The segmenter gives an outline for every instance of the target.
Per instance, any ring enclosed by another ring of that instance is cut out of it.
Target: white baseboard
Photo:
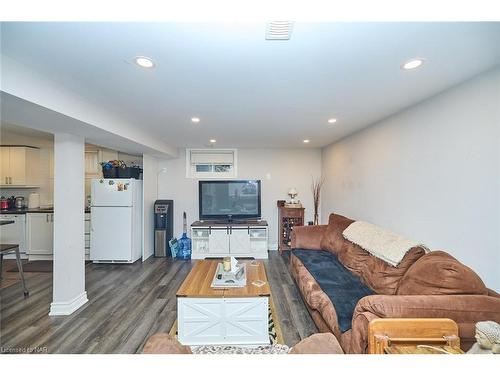
[[[53,260],[53,255],[43,255],[39,254],[35,255],[36,254],[25,255],[24,258],[22,253],[21,255],[22,259],[29,259],[29,261],[48,260]],[[90,257],[88,253],[85,254],[85,259],[86,261],[90,260]],[[14,258],[15,260],[15,256],[14,254]],[[5,256],[4,259],[6,259]]]
[[[42,254],[30,254],[29,257],[29,261],[49,260],[53,260],[53,256],[52,255]]]
[[[15,253],[10,253],[5,255],[4,254],[3,260],[10,259],[16,260],[17,259]],[[28,259],[28,255],[24,253],[20,253],[20,256],[22,260],[24,260]]]
[[[85,290],[78,296],[73,299],[73,300],[65,302],[52,302],[50,308],[49,316],[64,315],[69,315],[88,302],[87,294]]]
[[[269,250],[272,251],[277,251],[278,249],[278,244],[276,243],[271,243],[273,244],[269,244]]]

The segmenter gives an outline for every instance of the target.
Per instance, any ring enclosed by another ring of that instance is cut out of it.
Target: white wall
[[[144,158],[140,155],[132,155],[118,151],[118,160],[122,160],[129,166],[135,165],[138,166],[142,167],[143,159]]]
[[[157,198],[158,172],[158,160],[152,156],[144,154],[142,158],[143,170],[143,209],[144,213],[143,220],[143,261],[150,257],[154,252],[154,221],[153,210],[154,202]]]
[[[310,188],[312,176],[317,177],[321,175],[321,151],[317,149],[238,149],[238,174],[237,179],[262,179],[262,217],[269,222],[270,240],[270,249],[276,249],[278,233],[277,224],[277,199],[288,199],[287,192],[290,187],[296,187],[299,193],[298,198],[306,209],[305,214],[306,221],[312,220],[313,212],[312,192]],[[182,212],[186,211],[189,224],[198,219],[198,179],[186,179],[186,171],[185,150],[180,150],[180,158],[160,161],[159,168],[166,167],[166,172],[159,175],[159,199],[174,199],[174,234],[178,237],[182,232]]]
[[[336,212],[357,219],[366,220],[424,242],[432,249],[446,250],[477,272],[489,287],[500,290],[500,112],[500,68],[477,77],[323,149],[323,174],[327,177],[322,200],[322,215],[324,222],[330,212]]]

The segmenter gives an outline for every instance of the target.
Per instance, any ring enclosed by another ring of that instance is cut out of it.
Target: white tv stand
[[[224,223],[217,221],[196,221],[191,226],[192,252],[192,259],[202,259],[210,257],[223,257],[227,256],[242,257],[249,257],[257,259],[268,259],[268,225],[266,221],[262,220],[254,220],[252,221],[245,221],[228,223]]]

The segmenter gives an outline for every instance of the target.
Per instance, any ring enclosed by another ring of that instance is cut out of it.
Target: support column
[[[85,179],[84,141],[83,137],[67,134],[57,133],[54,140],[54,225],[53,278],[53,301],[51,305],[49,315],[68,315],[74,312],[88,301],[85,289],[85,250],[84,227]]]
[[[158,160],[154,157],[143,153],[143,239],[142,260],[143,262],[154,254],[154,226],[153,209],[155,200],[158,198]]]

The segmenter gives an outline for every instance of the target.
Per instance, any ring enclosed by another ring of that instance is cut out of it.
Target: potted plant
[[[314,226],[319,224],[319,213],[320,195],[321,189],[323,185],[325,180],[324,177],[323,177],[316,179],[312,176],[312,181],[311,188],[313,195],[314,213],[313,222]]]

